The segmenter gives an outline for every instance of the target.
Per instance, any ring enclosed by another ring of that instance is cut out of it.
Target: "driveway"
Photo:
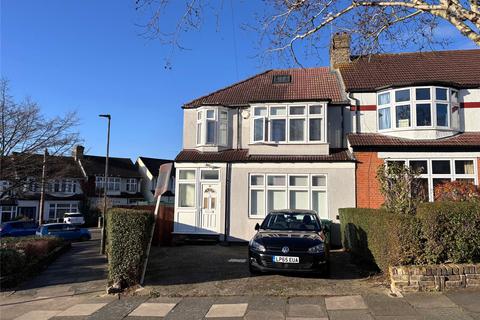
[[[195,296],[241,296],[260,295],[283,296],[307,296],[381,293],[387,291],[387,286],[381,277],[369,277],[350,262],[349,254],[340,250],[331,251],[331,273],[329,278],[325,279],[310,276],[286,274],[288,275],[269,274],[251,277],[248,270],[247,260],[248,252],[247,246],[234,245],[230,246],[214,245],[186,245],[175,247],[152,247],[145,283],[148,292],[153,291],[156,296],[178,296],[182,297]]]

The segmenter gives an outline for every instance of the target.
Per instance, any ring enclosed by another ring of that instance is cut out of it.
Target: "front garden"
[[[0,287],[3,289],[14,287],[24,280],[38,273],[69,248],[71,245],[56,237],[38,237],[32,236],[30,237],[8,238],[2,238],[0,241]]]
[[[480,212],[480,192],[476,186],[460,182],[445,183],[435,189],[436,202],[430,203],[421,201],[425,198],[417,188],[416,173],[407,168],[393,165],[389,168],[379,168],[378,176],[386,203],[379,209],[348,208],[340,210],[342,239],[344,247],[356,257],[372,264],[385,273],[389,274],[393,289],[403,291],[441,291],[448,288],[471,287],[480,287]]]

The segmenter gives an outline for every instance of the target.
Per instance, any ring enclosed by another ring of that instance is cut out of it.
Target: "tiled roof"
[[[109,176],[121,177],[128,178],[139,178],[141,177],[136,167],[133,163],[130,158],[123,158],[109,157]],[[104,175],[105,171],[105,157],[88,155],[84,155],[82,160],[80,160],[83,167],[86,172],[87,176],[98,175]]]
[[[177,156],[175,160],[177,162],[327,162],[350,161],[354,161],[353,157],[347,149],[330,149],[330,155],[260,155],[256,154],[250,155],[247,149],[231,150],[216,152],[200,152],[196,150],[186,150],[182,150]]]
[[[335,73],[330,71],[328,67],[321,67],[317,68],[272,70],[261,73],[252,77],[189,102],[184,105],[185,108],[192,108],[204,105],[244,106],[252,102],[270,102],[293,101],[312,101],[316,100],[327,101],[331,101],[335,103],[342,103],[347,99],[342,96],[342,89],[338,78]],[[291,83],[273,84],[273,75],[291,75]]]
[[[354,149],[374,147],[388,147],[403,148],[401,147],[415,148],[419,147],[424,148],[430,148],[434,147],[439,148],[455,148],[480,149],[480,132],[464,132],[450,137],[438,139],[410,139],[395,137],[373,133],[349,134],[348,133],[347,138],[350,144]]]
[[[83,178],[83,173],[73,157],[69,156],[64,156],[50,155],[47,157],[46,168],[47,170],[46,175],[51,177],[53,176],[57,177],[61,176],[67,178]],[[15,153],[13,156],[13,164],[16,168],[17,173],[22,176],[29,176],[27,175],[37,176],[41,175],[43,163],[43,155],[39,154],[25,154]]]
[[[151,174],[155,176],[158,176],[160,166],[165,163],[174,162],[171,160],[161,159],[145,157],[139,157]]]
[[[381,54],[362,57],[353,59],[351,63],[341,65],[339,68],[347,91],[355,92],[362,91],[373,91],[385,87],[389,87],[427,84],[429,83],[450,84],[456,87],[463,88],[473,88],[480,87],[480,49],[468,50],[442,51],[393,54]]]

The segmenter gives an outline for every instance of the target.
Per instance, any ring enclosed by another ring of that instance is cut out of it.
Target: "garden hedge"
[[[107,212],[106,228],[107,232],[107,250],[108,258],[109,280],[111,284],[119,283],[123,286],[130,286],[138,283],[142,268],[142,264],[144,260],[152,226],[153,226],[153,213],[149,210],[140,210],[121,208],[113,208]]]
[[[430,264],[476,262],[480,261],[480,206],[478,202],[437,202],[433,203],[424,203],[419,206],[415,215],[403,215],[390,213],[383,209],[373,209],[351,208],[340,209],[341,230],[343,246],[363,261],[373,263],[382,271],[387,271],[389,265]]]

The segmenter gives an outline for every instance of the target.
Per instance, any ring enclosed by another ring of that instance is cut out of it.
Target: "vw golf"
[[[257,224],[255,228],[257,232],[249,244],[249,268],[251,273],[255,273],[269,271],[284,271],[307,272],[316,273],[324,275],[328,274],[329,245],[327,242],[326,231],[317,215],[315,211],[305,210],[277,210],[269,213],[264,220],[261,225]]]

